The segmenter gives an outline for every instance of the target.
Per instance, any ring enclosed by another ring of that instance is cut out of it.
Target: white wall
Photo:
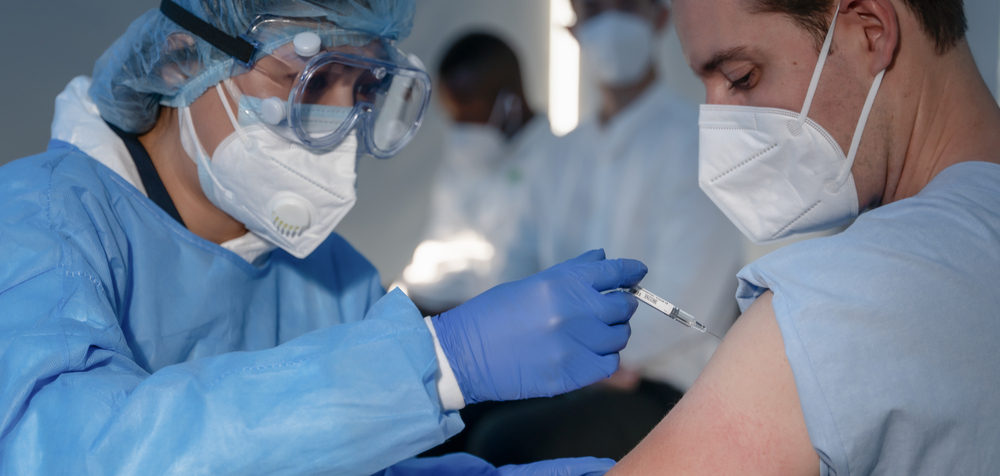
[[[966,11],[969,27],[967,38],[980,70],[986,82],[990,87],[995,97],[1000,97],[1000,71],[998,71],[1000,59],[1000,0],[965,0]]]
[[[15,159],[44,151],[49,138],[55,97],[74,76],[92,74],[94,62],[125,30],[130,23],[144,12],[159,5],[159,0],[110,0],[90,1],[68,0],[46,0],[37,2],[7,1],[3,3],[3,26],[0,30],[0,63],[3,67],[0,77],[0,149],[0,165]]]

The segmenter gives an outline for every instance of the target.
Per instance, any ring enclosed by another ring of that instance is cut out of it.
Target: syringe
[[[706,326],[700,323],[692,316],[666,300],[639,286],[629,288],[622,288],[617,290],[634,295],[640,301],[654,308],[672,319],[685,326],[713,336],[722,341],[720,337],[707,330]]]

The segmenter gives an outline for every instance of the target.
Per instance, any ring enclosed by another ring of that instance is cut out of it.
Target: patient
[[[965,38],[966,21],[961,0],[675,0],[675,20],[687,60],[706,85],[710,105],[701,112],[701,186],[747,235],[759,243],[842,224],[868,209],[841,235],[794,244],[743,269],[738,296],[744,312],[697,382],[669,415],[609,475],[696,474],[927,474],[982,474],[995,471],[1000,435],[1000,373],[996,370],[1000,320],[1000,111],[978,71]],[[826,40],[832,23],[832,49]],[[804,109],[809,120],[797,120]]]

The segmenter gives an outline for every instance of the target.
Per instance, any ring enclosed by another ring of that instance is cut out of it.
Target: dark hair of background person
[[[439,78],[450,94],[458,101],[469,101],[479,98],[495,98],[502,90],[507,89],[520,96],[524,95],[521,70],[517,56],[511,47],[499,37],[485,32],[467,33],[455,41],[445,52],[438,69]]]
[[[946,53],[965,37],[968,27],[963,0],[902,0],[916,15],[927,35],[934,40],[939,54]],[[832,19],[831,14],[835,0],[749,0],[752,5],[752,10],[756,13],[780,13],[789,16],[816,37],[819,45],[822,45]]]

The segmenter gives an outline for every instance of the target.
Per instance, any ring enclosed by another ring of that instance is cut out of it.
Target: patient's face
[[[678,0],[675,4],[675,23],[686,60],[707,87],[707,103],[775,107],[796,110],[801,108],[812,73],[818,59],[814,38],[785,16],[776,14],[756,14],[748,12],[745,0]]]
[[[687,63],[706,86],[708,104],[782,108],[797,112],[801,110],[819,57],[819,46],[814,35],[801,27],[786,15],[774,13],[755,13],[750,11],[750,0],[674,0],[674,20]],[[856,57],[856,46],[838,24],[838,30],[834,37],[834,48],[826,63],[809,116],[827,130],[846,152],[852,137],[871,82],[867,78],[867,64],[864,58]],[[851,48],[837,46],[850,44]]]

